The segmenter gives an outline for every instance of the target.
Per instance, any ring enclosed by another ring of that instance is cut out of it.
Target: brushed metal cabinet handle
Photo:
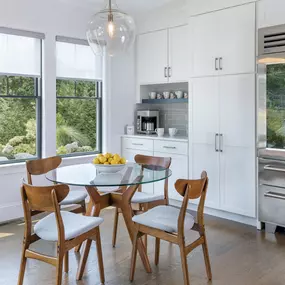
[[[285,172],[285,169],[284,168],[280,168],[269,165],[265,165],[267,166],[264,166],[264,170],[274,171],[281,172]]]
[[[223,134],[220,134],[219,137],[219,146],[220,152],[223,152]]]
[[[218,65],[218,58],[215,58],[215,70],[218,71],[219,70]]]
[[[219,69],[222,70],[223,70],[223,59],[221,56],[219,59]]]
[[[176,149],[176,147],[167,146],[163,146],[163,148],[168,149]]]
[[[170,67],[168,67],[168,77],[172,77],[172,68]]]
[[[282,194],[274,192],[269,191],[265,193],[264,196],[265,197],[277,199],[281,200],[285,200],[285,194]]]
[[[167,78],[168,77],[167,72],[168,68],[166,66],[164,69],[164,77]]]
[[[143,144],[139,143],[132,143],[132,145],[139,146],[143,146]]]
[[[219,135],[217,132],[215,135],[215,151],[218,152],[219,152],[218,143],[218,139]]]

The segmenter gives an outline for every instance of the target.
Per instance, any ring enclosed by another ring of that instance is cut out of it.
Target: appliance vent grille
[[[263,55],[268,54],[285,52],[285,25],[281,25],[279,26],[275,26],[267,28],[260,29],[259,32],[259,43],[258,50],[259,55]]]

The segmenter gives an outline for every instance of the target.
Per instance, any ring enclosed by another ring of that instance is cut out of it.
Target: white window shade
[[[13,35],[3,34],[0,33],[0,73],[10,74],[14,75],[37,76],[37,77],[41,75],[41,61],[40,63],[41,55],[41,40],[39,39]]]
[[[93,55],[94,54],[89,46],[63,42],[57,42],[57,47],[56,51],[57,57],[57,77],[60,78],[80,79],[97,80],[102,80],[102,57]]]

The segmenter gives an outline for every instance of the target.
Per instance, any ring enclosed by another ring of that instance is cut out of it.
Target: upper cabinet
[[[197,16],[191,17],[189,23],[190,27],[191,51],[191,77],[196,77],[248,73],[255,73],[255,3],[252,3]]]
[[[150,33],[139,35],[137,41],[137,81],[139,85],[148,84],[170,83],[175,82],[183,82],[188,81],[189,76],[188,67],[188,61],[187,59],[189,55],[188,48],[188,26],[181,26],[175,28],[167,29]]]
[[[170,72],[168,77],[169,82],[188,82],[189,78],[189,64],[187,64],[187,60],[190,55],[188,47],[189,47],[188,40],[188,24],[187,26],[183,26],[169,29],[169,55],[168,60]]]
[[[137,70],[138,82],[141,84],[162,83],[167,82],[168,52],[168,32],[169,31],[165,30],[139,35],[137,39]]]

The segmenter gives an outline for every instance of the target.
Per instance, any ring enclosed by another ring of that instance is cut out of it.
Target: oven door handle
[[[285,200],[285,194],[276,193],[276,192],[269,191],[265,193],[264,196],[265,197],[277,199],[281,200]]]
[[[274,171],[281,172],[285,172],[285,168],[275,167],[271,165],[265,165],[264,168],[264,170]]]

